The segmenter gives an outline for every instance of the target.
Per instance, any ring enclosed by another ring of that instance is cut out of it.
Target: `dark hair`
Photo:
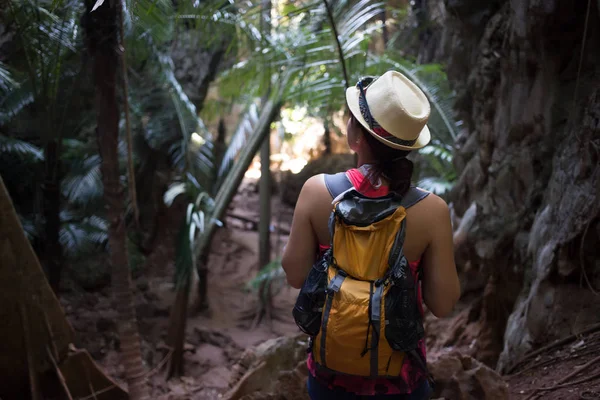
[[[376,182],[383,177],[389,182],[389,190],[397,193],[403,196],[410,188],[413,169],[413,163],[405,157],[410,153],[410,151],[400,150],[389,147],[378,140],[361,124],[355,119],[362,132],[365,139],[376,159],[368,173],[367,178],[362,185],[366,185],[370,182]],[[362,186],[359,190],[366,189]],[[351,119],[355,117],[351,113]]]

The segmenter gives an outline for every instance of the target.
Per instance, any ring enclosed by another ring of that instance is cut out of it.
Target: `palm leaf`
[[[22,159],[30,159],[36,161],[41,161],[44,159],[42,150],[35,146],[25,141],[3,135],[0,135],[0,154],[13,154],[17,156]]]
[[[15,89],[19,85],[12,77],[12,75],[7,65],[0,61],[0,92],[8,92]]]
[[[448,181],[441,177],[428,177],[418,181],[418,186],[426,190],[438,195],[443,195],[449,191],[454,186],[454,182]]]
[[[173,182],[166,191],[163,196],[163,200],[166,206],[170,207],[178,196],[182,194],[186,194],[188,190],[184,182]]]
[[[103,186],[100,168],[101,164],[101,159],[99,155],[93,154],[77,162],[72,166],[71,171],[62,182],[62,191],[70,203],[84,205],[90,203],[101,198],[103,194]]]
[[[10,87],[3,99],[0,102],[0,126],[8,123],[24,109],[28,105],[32,103],[35,99],[32,86],[30,81],[26,81],[24,84],[20,84]]]
[[[247,111],[241,119],[235,131],[223,156],[217,175],[217,190],[220,185],[224,177],[230,170],[235,158],[246,144],[249,137],[252,133],[259,119],[257,103],[251,103]]]
[[[280,281],[285,280],[285,276],[286,276],[281,264],[281,260],[277,259],[264,266],[257,274],[254,278],[247,282],[246,287],[252,290],[257,290],[264,283],[271,284],[275,281]]]
[[[90,252],[96,251],[100,247],[105,246],[108,240],[108,223],[103,219],[97,216],[82,218],[78,215],[63,211],[61,215],[62,224],[59,233],[59,240],[62,248],[67,256],[72,258],[76,258]]]

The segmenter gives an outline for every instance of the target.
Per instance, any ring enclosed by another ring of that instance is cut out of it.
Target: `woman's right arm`
[[[460,296],[460,285],[456,269],[454,258],[453,235],[449,209],[444,200],[436,196],[432,196],[430,209],[428,213],[428,224],[431,228],[430,242],[424,254],[423,265],[423,291],[424,301],[430,311],[437,317],[444,317],[450,314]]]

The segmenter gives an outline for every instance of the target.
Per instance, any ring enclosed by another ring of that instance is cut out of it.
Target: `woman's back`
[[[451,310],[455,302],[450,292],[457,292],[456,287],[458,283],[456,279],[452,279],[456,274],[449,209],[445,202],[435,194],[431,194],[407,210],[406,225],[406,236],[404,244],[404,252],[408,260],[412,262],[422,259],[422,265],[424,273],[423,283],[424,297],[424,302],[435,316],[446,316]],[[297,203],[295,214],[296,218],[302,216],[310,221],[310,225],[319,243],[309,244],[315,248],[319,245],[328,246],[331,240],[329,230],[328,223],[332,208],[332,197],[325,184],[324,175],[316,175],[306,182]],[[308,238],[309,232],[293,231],[292,235],[297,234]],[[298,287],[302,284],[304,277],[301,282],[290,281],[291,285]],[[289,257],[294,257],[295,250],[290,249]],[[295,238],[290,237],[290,242]],[[297,251],[302,252],[302,248]]]
[[[334,207],[333,198],[326,184],[324,174],[311,177],[304,185],[296,206],[289,239],[281,259],[289,285],[299,289],[306,282],[294,311],[297,324],[315,340],[309,348],[316,353],[309,356],[309,393],[312,399],[352,398],[356,395],[378,398],[380,394],[392,395],[399,399],[421,399],[426,397],[428,386],[421,372],[426,371],[424,338],[420,297],[435,316],[442,317],[450,313],[460,294],[459,283],[454,262],[452,230],[448,205],[439,197],[431,193],[407,209],[404,241],[391,241],[400,225],[383,232],[372,226],[339,224],[340,213],[335,221],[336,231],[333,252],[323,252],[331,243],[329,220]],[[398,72],[389,71],[379,78],[365,78],[346,91],[346,100],[350,114],[347,127],[348,146],[358,155],[358,168],[346,173],[356,190],[369,197],[381,197],[389,191],[402,195],[410,192],[412,164],[406,157],[410,151],[422,148],[430,141],[430,132],[426,125],[430,109],[427,98],[419,88]],[[383,240],[387,249],[399,249],[395,243],[401,243],[405,259],[400,256],[395,260],[387,255],[367,252],[382,252]],[[342,203],[357,215],[366,210],[358,203]],[[385,279],[371,278],[387,268],[385,258],[389,259],[390,273]],[[377,270],[362,274],[361,265],[377,265]],[[347,231],[361,231],[353,239],[343,240]],[[408,353],[412,362],[402,362]],[[421,278],[422,292],[416,283]],[[406,275],[407,260],[411,273]],[[385,331],[385,341],[378,341]],[[343,269],[348,267],[356,277]],[[335,263],[337,253],[341,264]]]

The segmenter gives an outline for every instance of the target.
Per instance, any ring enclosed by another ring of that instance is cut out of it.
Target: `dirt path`
[[[237,218],[226,218],[227,227],[218,231],[211,250],[209,284],[209,311],[201,314],[191,313],[187,328],[184,377],[166,382],[162,371],[158,370],[149,379],[152,398],[163,400],[188,399],[218,399],[220,394],[226,391],[235,372],[234,365],[246,349],[272,338],[296,334],[298,330],[293,321],[291,310],[298,291],[281,284],[274,301],[276,309],[272,325],[264,322],[255,329],[250,329],[251,321],[244,317],[257,308],[257,294],[246,285],[257,274],[258,235],[254,221],[258,221],[259,200],[255,182],[246,180],[227,213]],[[583,336],[560,347],[552,348],[525,362],[506,379],[510,386],[511,400],[530,400],[535,389],[556,386],[564,382],[572,385],[541,392],[539,399],[600,399],[600,360],[594,358],[600,354],[600,331]],[[178,224],[174,223],[162,230],[161,245],[148,260],[143,274],[135,280],[134,288],[144,361],[148,370],[155,368],[168,353],[164,343],[168,325],[169,311],[174,299],[173,282],[174,249],[172,245]],[[114,321],[116,314],[111,304],[109,287],[96,292],[74,291],[66,294],[60,299],[78,336],[77,347],[85,347],[111,376],[121,382],[125,375],[119,360],[119,344]],[[458,304],[453,317],[439,320],[428,314],[426,320],[429,353],[451,349],[458,350],[465,354],[474,354],[478,346],[485,346],[478,335],[479,329],[475,324],[468,325],[471,302]],[[273,214],[272,225],[288,232],[293,211],[280,203],[278,195],[273,195]],[[273,258],[280,256],[280,248],[287,242],[287,236],[274,233],[272,237]],[[566,376],[575,371],[579,371],[571,377]],[[592,379],[573,384],[586,378]]]
[[[156,371],[149,379],[152,389],[152,397],[158,399],[215,399],[228,388],[233,366],[245,349],[275,337],[297,334],[298,330],[291,316],[291,310],[298,291],[276,282],[277,292],[273,302],[276,306],[272,325],[264,321],[254,329],[250,329],[251,322],[243,317],[257,307],[257,293],[247,286],[258,271],[258,235],[255,224],[235,218],[227,217],[227,227],[218,230],[211,251],[209,262],[209,310],[201,314],[190,312],[187,326],[185,364],[186,376],[165,382],[163,370]],[[142,275],[134,280],[134,291],[139,325],[142,338],[142,351],[147,370],[153,370],[168,353],[165,343],[170,308],[174,299],[173,280],[174,240],[178,223],[162,228],[160,245],[146,261],[146,266]],[[95,292],[75,291],[64,294],[61,301],[78,335],[77,346],[86,348],[105,370],[118,381],[123,382],[124,374],[119,359],[119,345],[115,322],[116,313],[111,303],[109,287]],[[258,221],[259,198],[254,181],[246,179],[227,213]],[[272,197],[273,226],[282,226],[284,231],[289,231],[293,210],[279,202],[277,194]],[[275,232],[271,235],[273,258],[277,258],[288,236],[280,236]]]

